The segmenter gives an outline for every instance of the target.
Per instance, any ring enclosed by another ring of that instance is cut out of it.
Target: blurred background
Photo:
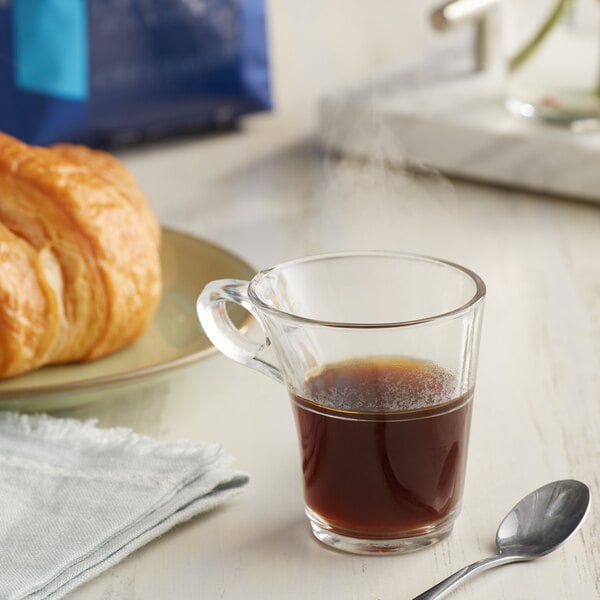
[[[348,3],[341,0],[294,2],[283,0],[128,0],[83,0],[67,3],[56,0],[4,0],[0,5],[0,130],[34,144],[73,142],[117,148],[173,137],[236,128],[250,115],[262,114],[263,121],[284,120],[288,127],[317,136],[322,145],[337,153],[429,168],[451,175],[491,183],[597,201],[600,195],[594,164],[600,150],[598,136],[578,137],[572,133],[595,134],[600,128],[600,6],[596,0],[536,0],[525,5],[514,0],[475,0]]]
[[[44,144],[59,141],[81,141],[94,144],[134,143],[167,135],[224,126],[237,116],[269,108],[271,99],[276,112],[308,125],[314,117],[316,103],[323,94],[345,87],[424,48],[434,35],[428,21],[428,1],[350,3],[339,0],[299,2],[280,0],[179,0],[167,3],[151,0],[82,0],[66,3],[55,0],[3,0],[0,4],[0,129],[32,143]]]
[[[292,115],[307,125],[315,125],[315,105],[322,97],[368,78],[380,71],[395,68],[405,60],[419,54],[440,37],[430,24],[430,11],[441,3],[435,1],[403,0],[392,2],[373,0],[367,3],[339,0],[296,2],[289,0],[272,0],[267,2],[268,7],[274,102],[276,111],[284,115]]]

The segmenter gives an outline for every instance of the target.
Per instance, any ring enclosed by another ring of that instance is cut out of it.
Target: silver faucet
[[[445,31],[459,24],[470,22],[475,25],[475,45],[474,49],[476,70],[481,71],[488,67],[490,60],[490,40],[491,36],[489,15],[499,2],[499,0],[451,0],[436,8],[431,14],[431,22],[434,28],[439,31]]]

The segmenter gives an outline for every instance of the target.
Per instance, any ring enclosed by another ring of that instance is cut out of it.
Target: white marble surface
[[[515,119],[505,110],[502,76],[499,72],[477,73],[473,71],[472,52],[464,41],[461,47],[444,43],[419,58],[378,76],[354,85],[351,89],[330,95],[320,106],[319,137],[330,149],[355,156],[382,158],[404,164],[426,165],[453,176],[600,202],[600,131],[572,134],[567,128],[526,119]],[[385,130],[388,138],[384,144],[380,144],[381,130]]]
[[[292,415],[284,389],[265,377],[217,355],[181,371],[149,391],[64,412],[71,417],[97,417],[104,426],[125,426],[162,439],[219,440],[252,478],[246,492],[216,511],[172,530],[71,594],[73,600],[159,599],[306,599],[408,600],[462,565],[491,553],[497,523],[520,496],[553,479],[575,477],[590,484],[595,504],[582,530],[559,551],[534,563],[511,565],[482,575],[451,596],[468,600],[589,600],[600,597],[600,520],[597,503],[600,496],[600,208],[595,205],[445,179],[437,174],[407,174],[371,164],[326,156],[308,133],[305,106],[314,106],[322,90],[304,87],[295,79],[304,73],[284,68],[299,61],[287,41],[300,37],[296,26],[308,31],[317,15],[317,28],[334,27],[333,14],[343,14],[342,30],[349,32],[347,57],[364,57],[355,79],[364,77],[378,53],[365,57],[355,48],[386,48],[387,18],[363,19],[363,9],[317,8],[317,2],[286,11],[283,3],[273,2],[273,34],[276,55],[278,114],[253,117],[240,132],[172,141],[118,153],[136,175],[163,223],[221,244],[261,267],[308,253],[346,249],[395,249],[440,256],[469,266],[485,278],[488,288],[463,512],[451,537],[429,550],[398,557],[356,557],[326,550],[311,538],[302,509],[300,466]],[[416,49],[423,39],[398,7],[394,34]],[[344,64],[331,78],[348,79],[352,65],[342,53],[323,55],[327,65]],[[318,39],[307,55],[314,60],[326,48],[341,48],[330,39]],[[329,85],[326,68],[322,76],[307,72],[304,80]],[[363,46],[358,32],[371,36]],[[381,12],[387,3],[377,2],[373,6]]]

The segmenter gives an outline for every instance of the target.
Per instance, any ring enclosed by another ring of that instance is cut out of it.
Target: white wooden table
[[[600,496],[600,206],[446,180],[436,175],[418,177],[335,160],[322,154],[301,130],[282,118],[263,116],[250,120],[245,131],[210,138],[182,140],[120,153],[142,184],[164,224],[201,236],[234,250],[259,268],[303,254],[342,249],[397,249],[440,256],[467,265],[482,275],[488,287],[463,511],[451,537],[434,547],[414,554],[392,557],[353,557],[326,549],[312,539],[303,513],[300,467],[293,420],[286,392],[274,382],[217,354],[184,370],[146,394],[65,411],[71,417],[97,416],[103,426],[123,425],[162,439],[188,438],[220,441],[251,476],[251,485],[233,501],[162,536],[72,594],[74,599],[163,598],[390,599],[409,599],[459,567],[492,552],[497,523],[522,495],[551,480],[576,477],[590,485],[596,503]],[[455,593],[456,598],[586,600],[600,597],[600,519],[596,504],[581,531],[561,549],[536,563],[511,565],[486,573]]]

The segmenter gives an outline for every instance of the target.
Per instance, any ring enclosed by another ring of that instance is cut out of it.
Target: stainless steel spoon
[[[467,579],[487,569],[513,562],[534,560],[553,551],[570,537],[579,527],[587,514],[590,504],[590,491],[586,485],[576,480],[562,480],[547,484],[524,497],[508,514],[500,524],[496,536],[497,555],[479,561],[465,567],[412,600],[439,600]]]

